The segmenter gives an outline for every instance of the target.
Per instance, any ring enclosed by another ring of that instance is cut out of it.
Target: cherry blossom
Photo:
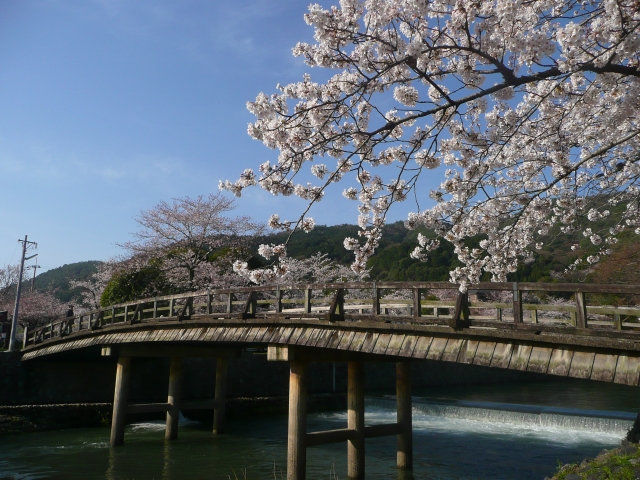
[[[426,226],[451,243],[462,265],[451,272],[451,280],[464,286],[486,273],[499,282],[544,244],[546,236],[556,228],[566,233],[586,226],[595,230],[588,237],[602,249],[586,259],[590,265],[607,253],[611,240],[625,230],[640,233],[640,4],[634,0],[565,1],[555,0],[497,0],[489,3],[472,0],[341,0],[339,6],[311,5],[304,19],[314,30],[314,43],[298,43],[292,51],[310,67],[324,69],[332,76],[318,83],[307,73],[300,82],[279,86],[274,94],[260,93],[247,107],[256,120],[248,126],[249,135],[278,152],[274,161],[261,164],[258,172],[246,169],[236,182],[224,181],[220,186],[240,196],[244,188],[256,185],[275,195],[295,195],[307,201],[308,207],[288,228],[310,227],[303,219],[332,183],[345,183],[344,197],[359,202],[359,238],[345,239],[345,247],[354,252],[353,271],[361,273],[378,245],[387,214],[393,204],[414,198],[421,208],[407,217],[408,227]],[[596,232],[594,223],[617,207],[623,207],[620,222],[609,232]],[[439,178],[440,186],[429,191],[421,191],[422,177]],[[433,244],[419,241],[414,257],[424,258]],[[298,183],[306,170],[313,174],[314,183]],[[470,247],[470,237],[481,238],[479,246]]]

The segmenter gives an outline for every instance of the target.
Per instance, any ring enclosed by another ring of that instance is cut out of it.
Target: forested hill
[[[67,302],[74,298],[76,292],[70,287],[69,282],[72,280],[85,280],[96,271],[98,265],[103,262],[93,260],[67,264],[44,272],[36,276],[35,283],[36,290],[53,292],[58,299],[63,302]]]
[[[417,231],[408,231],[401,222],[395,222],[384,227],[383,237],[379,249],[369,262],[371,278],[379,280],[420,280],[445,281],[449,279],[448,271],[457,264],[451,245],[445,242],[431,254],[427,262],[411,259],[409,255],[416,245]],[[357,225],[337,225],[333,226],[318,226],[310,233],[297,232],[292,236],[288,248],[288,255],[297,258],[309,257],[317,252],[324,253],[337,262],[347,265],[352,261],[353,254],[344,248],[343,241],[346,236],[357,237]],[[640,283],[640,243],[634,235],[626,235],[621,238],[610,257],[605,258],[587,276],[576,279],[604,283]],[[532,262],[522,266],[509,280],[520,281],[553,281],[552,272],[562,272],[572,260],[571,244],[577,240],[564,235],[557,235],[549,241]],[[69,286],[69,280],[83,280],[96,270],[99,261],[86,261],[61,266],[36,276],[36,288],[53,292],[63,303],[72,300],[75,292]],[[255,243],[255,251],[260,243],[281,243],[286,239],[286,234],[274,234],[258,238]]]

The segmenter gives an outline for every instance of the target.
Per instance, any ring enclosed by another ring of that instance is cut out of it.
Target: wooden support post
[[[312,291],[309,287],[304,290],[304,309],[305,313],[311,313],[311,303]]]
[[[376,316],[380,314],[380,288],[379,290],[374,282],[373,291],[373,295],[372,314]]]
[[[587,328],[587,315],[586,304],[583,292],[579,291],[575,292],[576,312],[576,328]]]
[[[360,480],[365,478],[365,456],[364,433],[364,371],[362,362],[350,361],[348,364],[348,393],[347,397],[348,411],[348,428],[351,434],[347,444],[348,448],[348,456],[347,477],[351,480],[357,479]]]
[[[213,434],[219,434],[223,433],[224,427],[226,404],[225,406],[226,398],[227,377],[228,367],[228,361],[226,357],[218,357],[216,361],[216,369],[215,390],[214,394],[215,402],[213,424]]]
[[[213,313],[213,304],[212,306],[213,300],[213,296],[210,292],[208,295],[207,293],[207,314],[209,314],[209,315]]]
[[[419,317],[422,315],[421,300],[421,289],[417,288],[413,288],[413,316],[415,317]]]
[[[290,364],[289,393],[288,441],[287,460],[287,480],[304,480],[306,475],[306,448],[305,444],[307,395],[306,374],[307,364],[302,361],[292,360]]]
[[[615,329],[619,331],[622,330],[622,326],[621,317],[619,313],[615,313],[614,316],[614,323]]]
[[[523,322],[522,301],[522,292],[519,290],[517,282],[513,282],[513,316],[515,324],[520,324]]]
[[[130,357],[119,357],[117,364],[113,406],[112,421],[110,440],[111,447],[124,444],[124,431],[126,416],[127,400],[130,376]]]
[[[410,362],[396,362],[396,389],[397,411],[397,421],[401,430],[397,437],[397,467],[401,469],[408,470],[412,469],[413,458],[412,437],[412,408],[411,389],[410,366]]]
[[[115,307],[112,307],[111,310],[111,324],[115,323]]]
[[[174,315],[174,306],[175,302],[173,298],[171,298],[169,302],[169,311],[168,316],[171,317]]]
[[[182,357],[171,357],[170,362],[170,367],[167,402],[168,406],[166,417],[165,439],[172,440],[178,438],[178,426],[181,390],[182,376]]]
[[[158,317],[158,302],[155,298],[153,304],[153,317],[154,319]]]
[[[127,305],[125,305],[124,310],[124,320],[123,320],[125,323],[128,322],[128,310],[129,306]]]

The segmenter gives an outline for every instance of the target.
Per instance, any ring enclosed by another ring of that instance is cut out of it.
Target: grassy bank
[[[640,445],[631,443],[624,441],[620,447],[612,450],[606,450],[600,453],[596,458],[585,460],[579,464],[569,464],[560,467],[555,475],[547,480],[633,480],[640,479]]]

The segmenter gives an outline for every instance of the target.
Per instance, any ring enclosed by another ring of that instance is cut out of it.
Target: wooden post
[[[154,319],[158,317],[158,303],[157,299],[154,299],[153,306],[153,317]]]
[[[410,362],[396,362],[396,389],[397,411],[397,421],[402,431],[397,436],[397,467],[401,469],[408,470],[412,469],[413,452],[412,443],[412,406],[411,391]]]
[[[304,480],[306,475],[306,449],[305,445],[307,396],[306,373],[307,365],[304,361],[291,360],[290,365],[289,392],[288,444],[287,457],[287,480]]]
[[[586,304],[583,292],[579,291],[575,292],[576,312],[576,328],[587,328],[587,315]]]
[[[380,314],[380,288],[379,290],[374,282],[373,287],[373,295],[372,314],[376,316]]]
[[[275,309],[277,313],[281,313],[282,311],[282,303],[283,293],[281,289],[277,287],[276,294],[276,298]]]
[[[124,320],[122,320],[126,323],[128,320],[128,311],[129,305],[125,305],[124,310]]]
[[[25,349],[28,343],[28,333],[29,335],[28,328],[28,324],[25,324],[24,330],[23,333],[23,344],[22,348]]]
[[[112,421],[110,440],[111,447],[124,444],[124,431],[126,416],[128,390],[130,377],[130,357],[119,357],[117,364],[113,406]]]
[[[311,303],[312,291],[309,287],[304,290],[304,309],[305,313],[311,313]]]
[[[213,295],[210,293],[208,293],[207,296],[207,314],[209,314],[209,315],[213,313],[213,304],[212,306],[213,299]]]
[[[169,312],[168,316],[171,317],[174,315],[174,304],[175,302],[173,298],[171,298],[169,302]]]
[[[468,297],[468,292],[458,292],[455,306],[453,314],[449,323],[450,328],[459,329],[469,327],[469,323],[470,317]]]
[[[233,306],[233,301],[234,295],[231,293],[229,293],[227,297],[226,313],[229,314],[233,313],[232,312]]]
[[[223,357],[218,357],[216,360],[216,369],[215,390],[214,394],[215,400],[213,426],[213,434],[222,434],[224,429],[226,393],[227,382],[228,362],[227,358]]]
[[[622,330],[622,326],[621,317],[619,313],[615,313],[614,316],[614,325],[617,331],[618,330]]]
[[[521,324],[523,320],[522,303],[522,292],[519,290],[517,282],[513,282],[513,316],[515,324]]]
[[[415,317],[419,317],[422,315],[421,300],[421,289],[417,288],[413,288],[413,316]]]
[[[351,436],[348,442],[348,458],[347,477],[351,480],[355,479],[360,480],[365,478],[365,456],[364,433],[364,371],[362,362],[350,361],[348,364],[348,393],[347,397],[348,411],[348,428],[351,432]]]
[[[166,420],[165,439],[170,440],[176,439],[178,435],[179,407],[181,393],[182,373],[182,357],[171,357],[170,362],[170,367],[167,402],[169,406],[166,415]]]

